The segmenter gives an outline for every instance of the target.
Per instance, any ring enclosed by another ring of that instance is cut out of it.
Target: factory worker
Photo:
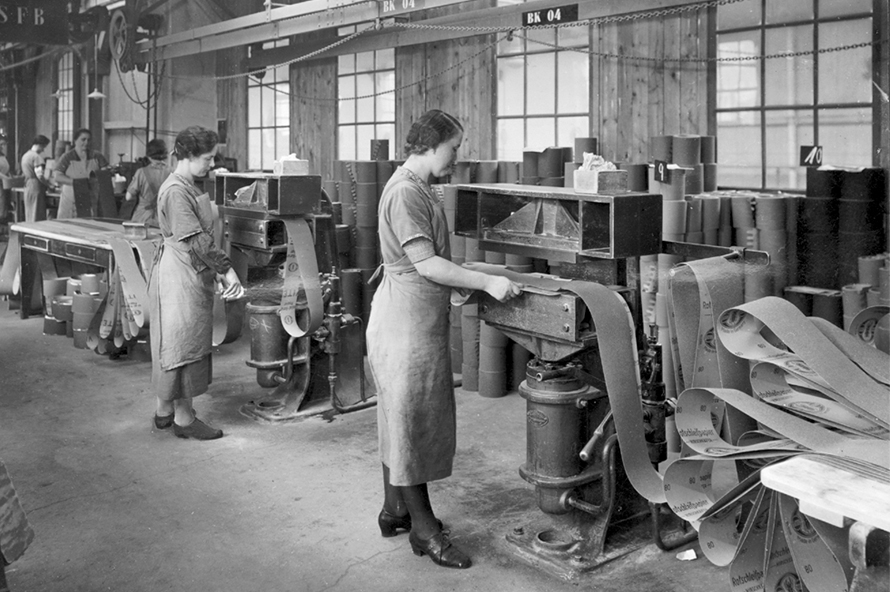
[[[383,260],[381,281],[373,299],[367,331],[368,356],[378,395],[377,415],[379,448],[383,467],[384,503],[377,520],[383,537],[395,536],[398,529],[410,530],[409,541],[415,555],[427,555],[438,565],[456,568],[469,568],[472,560],[452,544],[432,510],[426,483],[451,476],[456,444],[455,401],[449,351],[449,299],[451,287],[482,290],[503,302],[520,294],[521,286],[505,278],[468,270],[452,263],[444,208],[428,186],[429,177],[442,177],[450,173],[463,138],[463,126],[452,116],[439,110],[430,110],[412,125],[406,140],[407,161],[397,169],[385,187],[379,205],[379,235]]]

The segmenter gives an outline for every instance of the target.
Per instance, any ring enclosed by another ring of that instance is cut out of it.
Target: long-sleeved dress
[[[165,162],[151,161],[148,165],[137,170],[127,189],[127,193],[136,197],[138,201],[131,218],[134,222],[157,223],[157,210],[158,192],[162,184],[170,174],[171,169]]]
[[[210,381],[210,354],[212,346],[212,309],[216,273],[227,273],[231,266],[227,255],[215,246],[213,238],[213,220],[210,198],[191,183],[174,173],[160,187],[158,201],[158,221],[163,240],[155,259],[149,285],[153,389],[158,398],[165,400],[192,397],[205,393]]]
[[[415,485],[451,476],[456,443],[455,400],[449,354],[449,288],[426,279],[419,274],[403,248],[410,241],[421,238],[431,241],[436,255],[450,260],[450,247],[444,207],[434,196],[427,185],[409,170],[399,167],[385,187],[379,207],[379,232],[384,269],[383,278],[374,295],[367,331],[367,342],[369,362],[378,390],[378,436],[381,460],[389,468],[390,484],[400,486]]]

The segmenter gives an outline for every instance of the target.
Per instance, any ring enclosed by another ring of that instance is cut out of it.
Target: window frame
[[[813,18],[791,20],[775,23],[766,23],[767,3],[775,0],[759,0],[761,11],[760,24],[723,28],[718,28],[717,7],[713,13],[714,17],[711,21],[712,55],[718,58],[720,36],[759,31],[760,55],[765,55],[767,50],[767,31],[810,25],[812,29],[813,59],[812,104],[791,104],[767,105],[767,70],[764,66],[765,61],[761,60],[759,66],[759,103],[753,107],[719,107],[716,81],[712,87],[713,97],[711,102],[715,134],[719,127],[719,114],[724,113],[755,113],[759,120],[760,146],[760,187],[733,187],[740,189],[801,191],[797,188],[767,186],[768,166],[767,160],[769,112],[793,111],[798,112],[809,112],[812,122],[813,145],[820,145],[820,110],[870,109],[872,129],[871,162],[866,166],[879,166],[880,161],[881,117],[880,111],[881,107],[876,92],[871,92],[871,102],[847,102],[821,103],[819,95],[820,76],[819,67],[820,55],[819,25],[868,20],[871,24],[871,42],[880,37],[878,18],[880,14],[873,6],[871,12],[853,12],[839,16],[819,16],[820,0],[813,0]],[[872,46],[871,67],[873,77],[880,65],[879,46]],[[714,80],[718,77],[719,62],[715,62],[713,68]]]
[[[247,170],[253,170],[272,171],[274,163],[280,154],[288,154],[291,148],[292,132],[291,133],[292,111],[290,96],[292,71],[290,65],[266,70],[262,79],[252,75],[247,77],[246,100],[248,116],[246,121],[247,141]],[[260,145],[259,168],[251,166],[253,162],[251,135],[258,130],[260,137]],[[271,96],[272,112],[271,117],[272,125],[263,125],[264,114],[263,109],[264,100],[265,96]],[[275,142],[271,155],[267,155],[264,148],[263,137],[266,130],[272,130]],[[284,114],[287,118],[285,123],[279,123],[280,116],[277,95],[282,93],[288,96],[287,106]],[[289,45],[289,39],[280,39],[264,43],[262,49],[270,49]],[[278,143],[278,134],[280,130],[285,130],[287,135],[287,146],[283,153]],[[259,89],[259,105],[253,105],[251,99],[252,89]],[[259,111],[258,120],[260,125],[251,125],[251,115],[255,110]],[[280,80],[277,75],[282,68],[286,68],[286,79]]]
[[[372,158],[370,142],[364,148],[358,144],[361,138],[360,127],[365,126],[373,126],[374,133],[372,139],[389,140],[390,150],[389,158],[395,158],[398,146],[394,145],[397,114],[397,109],[395,104],[397,83],[396,76],[396,49],[393,47],[342,55],[338,57],[337,72],[337,93],[336,152],[338,160],[356,160],[363,159],[363,150],[367,149],[368,159]],[[359,121],[358,102],[357,96],[366,96],[365,94],[359,95],[356,83],[359,75],[370,75],[372,80],[373,117],[370,121],[366,120]],[[392,120],[378,119],[379,110],[378,103],[383,92],[390,94],[393,103]],[[354,154],[344,154],[341,139],[346,128],[352,128]],[[353,78],[353,97],[340,98],[341,84],[345,78]],[[359,56],[368,53],[373,53],[373,68],[358,70]],[[393,88],[378,88],[380,74],[392,73]],[[378,68],[380,52],[392,52],[391,67]],[[353,66],[351,72],[343,73],[341,67],[341,58],[352,58]],[[344,122],[342,110],[347,104],[353,109],[349,121]],[[389,126],[389,137],[380,133],[381,126]],[[341,30],[341,34],[349,34],[355,31],[351,30]]]

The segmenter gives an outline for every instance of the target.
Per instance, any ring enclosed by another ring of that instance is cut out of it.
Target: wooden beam
[[[272,14],[287,9],[289,16],[276,15],[272,21],[256,24],[259,19],[265,20],[265,12],[165,36],[157,39],[156,59],[168,59],[240,45],[263,42],[322,30],[370,23],[381,17],[379,5],[374,2],[361,2],[348,5],[337,0],[311,0],[299,4],[273,10]],[[430,25],[467,26],[467,30],[438,30],[401,28],[384,26],[381,30],[367,33],[322,55],[324,57],[462,38],[479,35],[480,31],[469,27],[490,27],[503,30],[516,29],[522,26],[521,16],[523,12],[565,5],[565,0],[536,0],[522,4],[463,12],[416,22]],[[625,0],[586,0],[579,3],[579,20],[604,18],[698,3],[687,0],[635,0],[632,11]],[[464,0],[425,0],[424,8],[400,14],[400,18],[429,9],[459,4]],[[147,61],[151,53],[151,41],[142,41],[137,44],[137,61]],[[331,8],[318,12],[321,4],[331,4]],[[303,16],[295,14],[298,7],[305,7]],[[293,52],[288,59],[305,55]]]

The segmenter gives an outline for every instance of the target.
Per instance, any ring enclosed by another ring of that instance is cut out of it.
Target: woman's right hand
[[[221,297],[225,300],[235,300],[244,296],[244,289],[234,269],[230,268],[224,275],[216,275],[222,287]]]
[[[514,282],[506,277],[490,275],[486,283],[485,292],[500,302],[505,302],[521,294],[523,286],[519,283]]]

